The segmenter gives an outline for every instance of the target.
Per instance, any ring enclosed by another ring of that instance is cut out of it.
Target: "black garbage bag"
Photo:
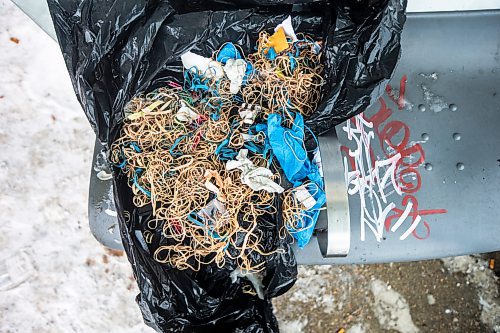
[[[404,12],[406,0],[323,0],[240,0],[166,0],[162,1],[144,0],[107,1],[103,0],[47,0],[60,45],[78,98],[99,140],[108,148],[119,135],[124,115],[123,108],[134,95],[154,90],[172,80],[182,82],[182,66],[179,56],[189,50],[208,57],[225,42],[230,41],[241,46],[245,54],[252,53],[259,31],[272,29],[291,14],[296,31],[306,33],[324,41],[323,52],[325,85],[322,90],[322,100],[317,110],[306,122],[315,133],[319,134],[348,118],[362,111],[380,95],[391,76],[400,54],[400,36],[405,19]],[[297,274],[295,258],[287,240],[279,238],[278,231],[282,224],[278,217],[270,215],[261,223],[268,250],[281,250],[267,258],[263,281],[264,299],[245,293],[245,284],[251,283],[242,277],[234,284],[229,276],[235,268],[230,262],[222,268],[211,265],[204,266],[200,271],[178,270],[154,261],[147,247],[135,233],[152,218],[152,209],[135,207],[132,202],[133,195],[124,175],[114,172],[114,190],[122,241],[140,290],[137,300],[147,324],[160,332],[278,332],[277,322],[272,312],[270,299],[286,292],[294,284]]]

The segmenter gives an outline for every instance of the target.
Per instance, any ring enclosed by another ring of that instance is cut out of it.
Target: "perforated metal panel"
[[[500,98],[500,11],[492,12],[476,12],[409,15],[403,35],[403,54],[391,84],[391,88],[380,101],[365,111],[364,118],[373,120],[374,139],[370,141],[375,159],[382,161],[399,152],[405,155],[406,164],[416,163],[415,168],[399,167],[396,176],[403,175],[405,182],[403,194],[392,193],[381,206],[385,208],[392,202],[395,206],[384,219],[382,239],[379,243],[371,230],[366,230],[365,242],[361,241],[361,203],[359,194],[349,195],[351,237],[349,254],[344,258],[323,258],[319,253],[318,242],[311,242],[306,249],[296,251],[299,263],[316,264],[381,262],[425,259],[470,253],[487,252],[500,249]],[[337,128],[340,144],[354,151],[358,146],[354,138],[349,139],[341,124]],[[409,215],[395,232],[391,231],[409,202],[413,204]],[[368,189],[365,196],[367,212],[371,213],[377,198],[370,198]],[[399,239],[420,215],[416,230],[403,240]],[[339,160],[324,161],[324,167],[338,166]],[[389,147],[388,141],[397,147],[406,135],[407,141],[396,149]],[[384,192],[390,193],[393,188],[390,181]],[[381,177],[387,169],[382,168]],[[344,157],[348,150],[344,149]]]

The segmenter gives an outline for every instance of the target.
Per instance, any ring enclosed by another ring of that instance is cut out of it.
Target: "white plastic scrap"
[[[254,139],[258,136],[251,134],[243,133],[241,134],[242,136],[244,141],[246,142],[250,141],[254,141]]]
[[[104,170],[100,170],[96,175],[97,178],[102,181],[106,181],[112,179],[112,174]]]
[[[318,42],[314,42],[314,43],[311,47],[311,51],[315,54],[317,55],[318,54],[321,52],[321,46]]]
[[[318,168],[319,173],[321,177],[324,177],[323,171],[322,162],[321,156],[319,148],[316,148],[316,149],[313,154],[313,162]]]
[[[217,196],[220,192],[219,189],[214,184],[207,180],[205,183],[205,185],[206,189],[207,189],[213,193],[215,193]]]
[[[301,185],[294,190],[294,195],[297,200],[308,210],[315,206],[316,202],[316,201],[304,185]]]
[[[244,124],[251,125],[254,123],[256,117],[261,110],[261,107],[257,105],[248,105],[245,103],[243,103],[240,108],[239,114]]]
[[[226,209],[223,203],[221,202],[216,198],[212,200],[204,207],[197,213],[200,217],[205,218],[214,218],[216,212],[222,215],[226,213]]]
[[[191,108],[189,106],[185,101],[181,100],[180,103],[181,107],[179,109],[176,114],[176,119],[182,122],[185,122],[190,123],[198,118],[199,115]]]
[[[224,76],[224,72],[222,64],[209,58],[204,57],[188,51],[181,56],[181,60],[183,65],[185,69],[190,70],[196,68],[200,74],[204,75],[207,78],[213,78],[220,79]]]
[[[298,41],[298,39],[295,33],[292,25],[291,16],[288,16],[285,20],[274,29],[275,33],[279,28],[283,28],[284,32],[286,36],[291,38],[292,40],[292,42],[294,42]]]
[[[230,273],[231,282],[233,283],[237,282],[238,278],[240,277],[248,279],[252,284],[257,294],[257,295],[260,299],[264,299],[264,288],[262,280],[263,278],[261,274],[257,273],[250,273],[252,272],[243,273],[241,269],[239,268],[236,269]]]
[[[243,82],[244,77],[246,72],[247,64],[245,60],[241,59],[228,59],[226,63],[223,68],[226,75],[231,82],[230,85],[230,92],[233,94],[237,94],[239,91]]]
[[[272,171],[264,167],[257,167],[247,158],[248,150],[246,149],[241,149],[238,154],[236,160],[228,161],[226,164],[226,170],[238,169],[242,171],[241,176],[242,182],[247,185],[255,191],[264,190],[270,193],[281,193],[285,190],[280,185],[274,182],[271,178],[273,175]]]

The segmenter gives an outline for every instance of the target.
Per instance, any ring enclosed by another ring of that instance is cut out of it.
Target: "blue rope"
[[[141,153],[141,150],[137,144],[138,143],[133,142],[129,145],[138,153]]]
[[[219,240],[221,240],[226,239],[218,235],[218,233],[212,230],[205,224],[201,222],[197,219],[198,215],[196,213],[192,212],[187,217],[189,221],[205,229],[209,235],[213,238]]]
[[[297,62],[293,55],[290,53],[286,54],[289,56],[290,60],[290,65],[291,71],[293,74],[295,67],[296,69],[297,63]]]
[[[122,169],[126,166],[127,162],[126,160],[127,159],[123,160],[123,162],[118,165],[115,166],[119,167],[121,169]]]
[[[182,153],[176,152],[173,151],[180,142],[181,141],[188,136],[186,135],[182,135],[184,136],[179,137],[175,140],[173,144],[170,148],[169,151],[171,155],[172,156],[177,157],[182,156]]]
[[[151,193],[152,192],[148,191],[139,185],[138,181],[138,177],[137,173],[139,173],[139,170],[143,171],[141,170],[143,169],[137,169],[136,173],[134,173],[133,180],[135,186],[142,192],[147,196],[150,198],[151,197]]]

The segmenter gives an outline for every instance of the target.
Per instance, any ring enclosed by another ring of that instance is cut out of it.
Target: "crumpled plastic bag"
[[[183,67],[179,57],[188,51],[207,57],[228,41],[240,46],[245,54],[252,53],[260,30],[271,31],[291,14],[294,30],[323,39],[325,85],[322,90],[323,98],[317,110],[305,123],[317,134],[362,111],[381,94],[392,74],[400,53],[400,35],[405,19],[404,11],[406,0],[325,1],[261,0],[132,0],[110,1],[88,0],[47,0],[61,49],[77,96],[99,140],[108,148],[118,136],[125,116],[124,106],[135,94],[151,91],[171,81],[182,82]],[[262,282],[264,299],[244,292],[244,286],[251,286],[251,282],[242,277],[232,284],[231,274],[237,267],[229,263],[222,268],[207,264],[199,272],[177,270],[154,261],[143,239],[138,239],[142,226],[152,219],[151,207],[134,207],[126,177],[115,170],[113,184],[122,241],[140,290],[137,300],[146,323],[159,332],[278,332],[277,322],[272,312],[270,299],[287,291],[294,283],[297,275],[296,262],[288,240],[279,238],[279,228],[283,225],[279,214],[266,216],[258,223],[265,238],[264,246],[267,251],[280,250],[269,257],[254,256],[255,261],[266,261]]]
[[[329,92],[323,96],[322,101],[313,115],[306,120],[306,124],[318,135],[327,131],[336,125],[362,112],[382,95],[387,84],[392,77],[396,65],[399,59],[401,50],[400,40],[403,27],[406,19],[405,12],[407,0],[368,0],[363,1],[335,0],[337,11],[337,15],[334,21],[335,26],[326,37],[325,42],[326,49],[323,50],[325,67],[324,74],[326,85],[331,88]]]

